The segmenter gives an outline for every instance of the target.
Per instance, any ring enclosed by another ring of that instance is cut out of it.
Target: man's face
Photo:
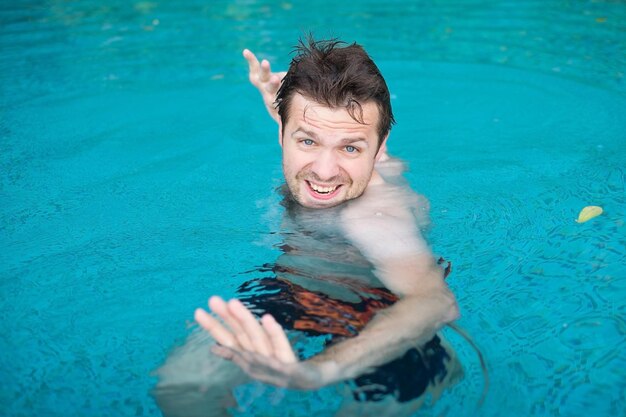
[[[383,147],[379,150],[377,129],[379,114],[378,108],[374,102],[362,103],[364,125],[355,121],[344,108],[329,108],[297,93],[291,100],[288,122],[281,131],[280,140],[283,152],[283,172],[291,193],[296,201],[303,206],[311,208],[328,208],[358,197],[363,193],[371,180],[376,160],[381,156]]]

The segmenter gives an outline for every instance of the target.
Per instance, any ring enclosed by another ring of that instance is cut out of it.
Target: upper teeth
[[[333,191],[337,188],[337,185],[333,186],[328,186],[326,187],[314,184],[315,183],[310,183],[311,188],[315,191],[321,193],[329,193]]]

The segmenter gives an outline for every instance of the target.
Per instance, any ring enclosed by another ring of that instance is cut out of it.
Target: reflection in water
[[[279,249],[281,253],[276,260],[244,274],[255,276],[240,285],[236,294],[258,317],[269,312],[287,331],[301,360],[327,355],[329,350],[339,352],[332,358],[338,362],[353,353],[340,348],[344,341],[361,339],[360,335],[372,320],[384,324],[386,330],[376,334],[385,339],[374,342],[365,337],[353,354],[366,358],[364,367],[352,365],[345,378],[342,409],[354,412],[356,405],[392,401],[397,405],[393,415],[412,413],[424,400],[428,392],[435,401],[445,389],[462,379],[463,372],[454,350],[435,330],[440,327],[439,318],[449,307],[437,305],[438,290],[446,286],[441,282],[451,269],[450,263],[440,258],[436,267],[420,231],[428,225],[428,201],[413,192],[401,179],[403,165],[396,159],[380,163],[379,170],[386,180],[383,184],[370,186],[362,197],[337,207],[323,210],[306,209],[284,197]],[[155,397],[165,415],[190,415],[190,408],[199,415],[219,415],[223,409],[237,405],[232,389],[248,381],[236,367],[211,355],[207,346],[208,338],[202,333],[194,333],[185,345],[172,355],[158,373],[160,381],[155,390]],[[411,295],[426,293],[429,285],[434,285],[433,300]],[[429,265],[414,265],[416,259]],[[411,316],[412,312],[425,317]]]

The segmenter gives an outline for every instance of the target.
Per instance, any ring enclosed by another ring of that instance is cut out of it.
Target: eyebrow
[[[300,127],[293,132],[291,136],[293,137],[294,136],[298,133],[303,133],[308,136],[313,137],[311,138],[317,139],[317,135],[313,132],[312,131],[308,131],[305,129]]]
[[[358,142],[363,142],[367,145],[367,141],[366,138],[362,137],[355,137],[351,138],[345,138],[341,139],[341,144],[344,145],[350,144]],[[318,136],[314,133],[316,132],[309,131],[301,127],[300,127],[293,132],[291,136],[293,137],[297,134],[299,133],[303,133],[308,136],[309,136],[314,139],[318,140]]]

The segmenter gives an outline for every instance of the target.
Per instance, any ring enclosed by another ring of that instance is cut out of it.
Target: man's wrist
[[[306,361],[301,362],[301,373],[297,379],[298,381],[298,388],[307,389],[318,389],[324,386],[332,384],[341,380],[340,366],[335,362],[330,360],[316,359],[319,357],[314,357]]]

